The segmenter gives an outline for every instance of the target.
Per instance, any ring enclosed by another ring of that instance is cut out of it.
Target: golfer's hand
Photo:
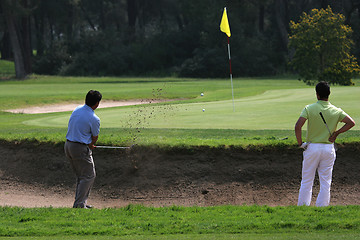
[[[332,143],[335,142],[336,139],[339,134],[336,132],[334,132],[329,138],[328,140]]]
[[[94,144],[89,144],[88,146],[92,151],[95,147]]]
[[[306,150],[308,146],[308,143],[306,142],[304,142],[298,147],[303,149]]]

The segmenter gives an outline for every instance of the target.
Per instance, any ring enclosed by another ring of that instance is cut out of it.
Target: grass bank
[[[317,233],[288,233],[284,234],[280,233],[274,234],[210,234],[189,234],[183,235],[175,234],[177,235],[145,236],[141,235],[133,236],[135,235],[125,236],[55,236],[35,237],[31,237],[30,239],[35,240],[72,240],[76,239],[81,240],[144,240],[154,240],[152,239],[161,240],[205,240],[221,240],[225,239],[234,240],[298,240],[345,240],[352,239],[356,240],[360,238],[358,234],[346,233],[329,233],[319,232]],[[11,237],[11,240],[20,240],[29,239],[28,237]],[[0,237],[0,240],[8,240],[10,237]]]
[[[188,236],[204,234],[214,234],[220,236],[228,236],[228,234],[263,234],[276,235],[281,234],[285,236],[295,234],[322,234],[327,233],[356,235],[360,230],[360,221],[358,217],[360,213],[360,206],[334,206],[322,208],[308,207],[298,207],[238,206],[194,207],[180,207],[176,206],[155,208],[138,205],[130,205],[124,208],[110,209],[90,209],[92,210],[56,208],[14,208],[4,207],[0,208],[0,212],[3,217],[0,220],[0,236],[16,237],[23,236],[131,236],[170,236],[175,235]]]

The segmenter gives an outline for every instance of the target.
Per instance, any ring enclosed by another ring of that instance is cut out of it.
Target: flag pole
[[[227,37],[228,43],[228,49],[229,63],[230,77],[231,83],[232,95],[233,111],[234,112],[235,112],[234,97],[233,85],[232,72],[231,60],[230,47],[230,40],[229,42],[230,37],[229,36]]]
[[[227,14],[226,8],[225,6],[222,17],[220,24],[220,30],[226,34],[227,35],[228,45],[229,66],[230,68],[230,78],[231,82],[232,96],[233,110],[235,113],[234,96],[233,86],[232,73],[231,61],[230,46],[230,40],[231,33],[228,19]]]

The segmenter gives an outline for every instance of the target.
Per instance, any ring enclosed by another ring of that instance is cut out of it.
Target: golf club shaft
[[[322,112],[319,113],[321,117],[327,128],[330,135],[331,137],[332,134],[326,122],[324,117],[323,116]]]
[[[100,148],[115,149],[128,149],[132,147],[125,147],[111,146],[95,146],[95,148]]]

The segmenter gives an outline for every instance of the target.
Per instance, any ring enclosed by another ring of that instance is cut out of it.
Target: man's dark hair
[[[102,94],[98,91],[94,90],[90,90],[87,94],[86,96],[85,103],[87,105],[91,107],[95,105],[96,103],[100,102],[102,98]]]
[[[330,87],[328,83],[324,81],[320,81],[316,86],[316,92],[319,96],[320,99],[328,99],[328,98],[330,94]]]

